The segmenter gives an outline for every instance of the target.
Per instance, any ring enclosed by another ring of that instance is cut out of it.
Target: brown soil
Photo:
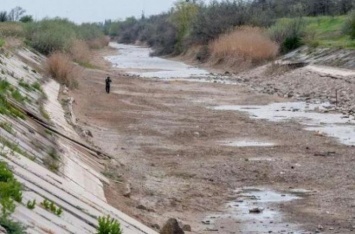
[[[205,227],[201,222],[207,215],[222,211],[233,190],[247,186],[259,186],[287,192],[291,188],[301,188],[315,191],[313,195],[279,206],[288,222],[300,224],[304,230],[315,231],[320,224],[326,233],[348,233],[354,229],[355,221],[355,155],[354,148],[341,145],[332,139],[303,130],[301,126],[294,122],[278,123],[250,119],[246,114],[229,111],[215,111],[211,107],[223,104],[265,104],[284,100],[274,95],[259,94],[246,87],[230,85],[176,81],[162,81],[151,79],[129,78],[123,76],[119,71],[109,68],[109,63],[102,61],[102,55],[114,52],[107,50],[96,56],[103,70],[85,70],[85,77],[79,80],[79,89],[71,92],[75,99],[74,111],[79,120],[79,124],[93,133],[93,142],[115,158],[107,163],[107,173],[116,181],[106,186],[105,190],[109,203],[149,225],[161,226],[170,218],[176,218],[184,224],[190,224],[194,233],[205,233]],[[276,147],[254,147],[240,148],[223,146],[220,142],[237,138],[244,138],[277,142]],[[106,74],[110,74],[113,80],[112,94],[105,94],[104,81]],[[128,181],[131,185],[132,191],[130,198],[124,197],[123,194]],[[248,160],[255,157],[269,157],[275,161],[256,161]],[[318,152],[336,152],[329,157],[315,157]],[[217,233],[232,233],[221,228]],[[234,233],[243,232],[238,229]]]

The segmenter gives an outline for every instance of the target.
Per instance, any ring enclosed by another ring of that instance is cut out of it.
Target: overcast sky
[[[169,10],[172,7],[175,0],[1,0],[0,11],[8,11],[16,6],[20,6],[26,10],[28,14],[33,15],[35,19],[41,19],[45,17],[53,17],[57,16],[67,18],[77,23],[88,22],[101,22],[107,19],[124,19],[129,16],[133,16],[140,17],[143,10],[147,16],[148,15],[154,14]]]

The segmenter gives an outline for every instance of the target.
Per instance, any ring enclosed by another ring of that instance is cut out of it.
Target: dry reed
[[[279,49],[278,45],[270,39],[268,35],[262,29],[255,27],[250,27],[249,26],[237,28],[231,32],[223,35],[214,41],[210,43],[209,47],[212,57],[216,59],[223,60],[228,60],[249,61],[252,63],[257,63],[265,61],[276,57],[278,53]]]
[[[47,73],[61,84],[64,84],[70,88],[75,88],[77,85],[77,76],[78,78],[80,72],[74,65],[71,60],[70,56],[67,55],[61,52],[53,52],[55,53],[51,54],[47,60],[46,69]]]

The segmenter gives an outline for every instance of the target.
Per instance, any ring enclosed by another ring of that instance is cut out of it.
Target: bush
[[[14,201],[19,202],[23,201],[22,200],[22,187],[20,183],[15,179],[13,174],[12,171],[10,171],[8,167],[4,162],[0,162],[0,195],[1,213],[1,217],[3,218],[7,218],[10,214],[14,212],[15,208],[15,206]]]
[[[121,231],[120,223],[116,220],[112,218],[109,217],[111,216],[108,216],[104,217],[99,217],[98,219],[98,223],[99,225],[97,229],[97,233],[100,234],[122,234],[122,229]]]
[[[57,207],[55,203],[52,200],[51,202],[46,199],[40,204],[45,210],[49,211],[54,214],[60,217],[62,215],[63,211],[64,210],[60,207]]]
[[[275,57],[278,53],[278,45],[270,39],[266,32],[260,28],[254,27],[240,27],[230,33],[224,34],[214,41],[210,43],[210,49],[212,56],[216,58],[231,59],[235,59],[248,60],[254,63],[258,63]]]
[[[109,38],[105,36],[101,28],[96,24],[91,24],[87,23],[79,26],[77,32],[78,36],[77,36],[79,40],[85,41],[90,48],[95,49],[99,49],[104,47],[107,46],[110,40]]]
[[[26,233],[25,228],[21,223],[12,221],[13,220],[7,219],[9,218],[0,217],[0,226],[2,226],[6,230],[8,234],[24,234]]]
[[[106,46],[108,46],[109,42],[110,42],[110,38],[105,36],[103,37],[102,37],[94,39],[87,41],[87,43],[91,49],[98,49],[102,48]]]
[[[302,45],[302,38],[304,35],[305,28],[305,24],[303,20],[301,19],[282,19],[284,20],[279,20],[276,24],[269,28],[269,33],[271,38],[279,44],[282,53],[286,53],[299,47]]]
[[[343,29],[344,33],[350,36],[353,41],[355,38],[355,10],[353,11],[351,11],[348,15],[348,17],[343,27]]]
[[[36,200],[32,200],[34,201],[28,201],[26,205],[28,209],[33,210],[35,208],[36,204]]]
[[[88,63],[90,60],[90,51],[89,47],[85,41],[81,40],[74,40],[71,46],[69,53],[75,62],[79,63]]]
[[[49,58],[47,59],[47,63],[46,70],[48,74],[59,82],[59,83],[67,85],[70,88],[75,88],[77,85],[76,77],[78,74],[78,72],[73,65],[69,56],[61,52],[56,52],[52,54],[51,54]]]
[[[25,25],[26,31],[26,38],[29,45],[40,52],[47,55],[52,53],[56,51],[68,51],[73,41],[76,37],[76,25],[68,20],[56,18],[57,19],[47,19],[37,22],[29,23]]]

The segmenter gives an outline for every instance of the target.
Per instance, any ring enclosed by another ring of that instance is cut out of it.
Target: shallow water
[[[119,44],[115,43],[111,43],[110,46],[119,50],[119,55],[109,56],[105,58],[112,63],[114,67],[124,69],[127,73],[132,75],[136,75],[147,78],[189,78],[194,77],[205,78],[210,76],[209,72],[205,70],[190,66],[184,63],[180,62],[157,57],[151,57],[150,54],[152,52],[149,48],[130,45]]]
[[[268,233],[272,230],[272,233],[290,233],[288,232],[297,233],[302,233],[297,224],[292,224],[285,221],[283,215],[278,208],[279,205],[299,199],[300,197],[290,194],[282,194],[272,190],[253,188],[247,188],[235,191],[236,199],[226,204],[226,208],[223,214],[211,215],[205,218],[204,223],[209,226],[208,230],[219,230],[224,229],[225,232],[232,231],[239,231],[242,233]],[[251,213],[250,210],[254,208],[258,208],[262,209],[262,213]]]
[[[310,104],[302,102],[289,102],[287,103],[274,103],[262,106],[246,106],[240,105],[220,106],[213,108],[217,110],[232,110],[246,112],[253,118],[258,119],[264,119],[275,122],[291,120],[295,120],[306,126],[305,130],[315,131],[337,139],[340,143],[347,145],[355,145],[355,120],[351,117],[349,118],[341,114],[319,113],[318,110],[324,110],[330,106],[328,103],[322,104]]]
[[[229,141],[222,142],[222,145],[234,147],[271,147],[276,145],[276,144],[271,142],[267,142],[252,140],[245,139],[241,140],[237,140]]]

